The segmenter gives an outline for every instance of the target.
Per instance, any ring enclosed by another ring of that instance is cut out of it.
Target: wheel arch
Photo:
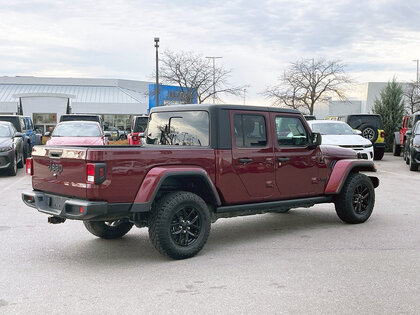
[[[156,167],[149,171],[145,177],[136,195],[131,211],[134,212],[145,212],[150,211],[152,205],[155,200],[160,198],[164,193],[174,191],[188,191],[196,194],[202,198],[209,205],[216,207],[221,205],[221,201],[218,193],[210,177],[206,171],[199,167],[183,167],[178,168],[170,167],[166,168],[162,167]]]
[[[334,166],[331,174],[325,189],[325,194],[339,194],[342,188],[350,173],[367,172],[376,172],[376,167],[372,161],[362,160],[339,160]],[[375,188],[379,186],[379,179],[375,176],[367,175],[370,180],[371,180],[374,187]]]

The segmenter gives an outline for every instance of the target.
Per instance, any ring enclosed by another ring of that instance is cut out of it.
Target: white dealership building
[[[20,108],[24,115],[31,116],[37,129],[44,131],[50,126],[54,126],[59,120],[60,116],[64,114],[71,108],[71,113],[84,113],[101,114],[107,125],[125,129],[129,126],[131,115],[147,114],[149,106],[149,86],[152,82],[115,79],[73,78],[57,78],[25,77],[0,77],[0,113],[14,114],[18,113]]]

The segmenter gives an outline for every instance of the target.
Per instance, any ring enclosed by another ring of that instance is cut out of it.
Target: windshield
[[[2,121],[11,122],[14,126],[17,129],[15,130],[21,131],[19,122],[19,118],[17,117],[0,116],[0,121]]]
[[[0,137],[11,137],[11,135],[9,127],[2,125],[0,125]]]
[[[89,123],[77,121],[73,122],[67,123],[57,125],[52,134],[52,137],[101,137],[102,135],[98,124],[94,123]]]
[[[381,118],[379,115],[349,115],[347,119],[347,124],[349,124],[352,128],[357,129],[358,129],[363,125],[370,125],[378,129],[383,129],[383,126]]]
[[[192,146],[209,146],[209,117],[207,112],[203,111],[181,111],[179,112],[163,112],[153,113],[150,117],[147,134],[146,143],[154,145],[169,145]]]
[[[323,135],[354,135],[355,133],[353,129],[348,125],[344,123],[340,123],[332,122],[330,123],[315,123],[311,125],[313,132],[315,132],[319,133]]]
[[[144,116],[146,117],[137,117],[135,120],[134,129],[133,127],[133,132],[144,132],[146,129],[148,121],[148,117]]]

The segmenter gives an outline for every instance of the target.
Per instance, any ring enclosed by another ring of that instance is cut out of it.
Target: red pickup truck
[[[68,219],[82,220],[89,232],[101,238],[110,239],[123,236],[135,225],[139,227],[148,226],[150,239],[158,251],[176,259],[192,257],[202,249],[210,232],[210,224],[219,218],[273,212],[286,212],[292,208],[309,207],[321,203],[335,203],[336,212],[343,221],[350,223],[362,223],[370,217],[374,206],[375,196],[374,188],[380,183],[377,177],[359,172],[376,172],[374,164],[350,149],[322,146],[320,134],[312,133],[304,118],[298,111],[271,107],[226,105],[175,105],[156,108],[151,111],[144,147],[130,146],[77,147],[37,146],[27,164],[27,173],[31,174],[33,190],[22,194],[23,203],[49,215],[49,223],[61,223]]]

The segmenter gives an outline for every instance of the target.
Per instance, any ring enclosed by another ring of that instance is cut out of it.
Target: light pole
[[[411,61],[416,62],[417,66],[416,79],[417,88],[419,88],[419,59],[415,59],[417,60],[413,60]]]
[[[159,43],[159,39],[160,38],[156,37],[154,39],[156,51],[156,76],[155,97],[155,106],[159,106],[159,76],[158,59],[158,53]]]
[[[244,89],[244,106],[246,103],[246,93],[247,89],[245,87]]]
[[[215,59],[220,59],[224,57],[211,56],[209,56],[205,58],[212,59],[213,61],[213,104],[215,104],[216,93],[215,82]]]

